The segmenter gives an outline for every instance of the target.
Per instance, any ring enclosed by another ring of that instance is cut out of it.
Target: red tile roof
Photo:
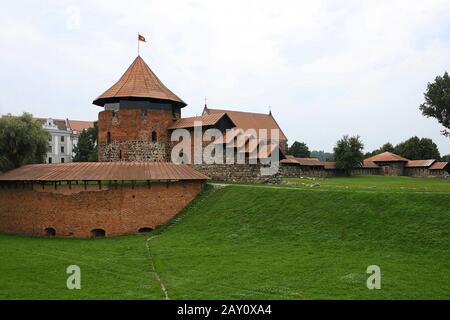
[[[90,121],[73,120],[67,119],[68,126],[69,126],[72,131],[74,131],[75,134],[80,133],[84,130],[85,130],[94,126],[94,122]]]
[[[186,106],[186,103],[166,87],[153,72],[141,57],[138,56],[118,81],[111,87],[93,101],[93,104],[101,106],[109,102],[117,102],[120,98],[151,99],[175,102],[181,107]]]
[[[426,168],[430,167],[436,160],[432,159],[428,160],[409,160],[406,165],[406,167],[411,168],[417,168],[421,167]]]
[[[372,161],[364,160],[363,163],[362,168],[379,168],[381,167],[376,164],[376,163]]]
[[[190,128],[194,127],[194,123],[197,122],[201,122],[203,127],[204,126],[212,126],[214,125],[225,116],[229,118],[225,113],[215,113],[217,114],[205,115],[201,116],[193,117],[182,118],[178,120],[168,128],[171,129],[186,128]]]
[[[280,129],[280,140],[287,140],[287,139],[280,127],[271,114],[266,114],[247,112],[229,110],[205,108],[203,114],[226,113],[237,127],[245,130],[252,129],[258,130],[263,129],[269,130],[267,133],[270,138],[270,129]]]
[[[447,162],[436,162],[428,169],[433,170],[443,170],[447,167],[449,163]]]
[[[209,178],[203,174],[193,169],[191,166],[180,164],[157,162],[74,162],[70,163],[46,164],[34,164],[28,165],[0,174],[0,181],[45,181],[96,180],[151,180],[155,181],[164,180],[205,180]]]
[[[387,152],[387,151],[380,154],[370,157],[366,159],[367,161],[378,162],[408,162],[409,160],[405,158],[390,152]]]
[[[377,164],[371,161],[364,160],[363,164],[358,168],[367,168],[369,169],[373,168],[375,169],[380,168]],[[336,169],[336,162],[329,161],[325,161],[324,164],[325,169],[330,169],[328,170]]]
[[[324,164],[324,168],[329,170],[336,169],[336,162],[329,161],[325,161]]]

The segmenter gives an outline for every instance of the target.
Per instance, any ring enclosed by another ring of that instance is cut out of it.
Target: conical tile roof
[[[129,67],[119,80],[111,87],[93,101],[93,104],[102,106],[106,103],[113,102],[117,102],[122,99],[139,100],[169,101],[183,107],[187,104],[166,87],[153,72],[141,57],[139,55]]]

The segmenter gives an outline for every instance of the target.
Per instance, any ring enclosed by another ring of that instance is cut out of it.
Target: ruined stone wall
[[[218,180],[234,182],[249,182],[272,183],[281,183],[282,179],[282,175],[279,171],[273,175],[262,175],[261,172],[262,164],[247,164],[204,164],[194,165],[194,167],[197,171],[201,172],[209,177],[214,180]]]
[[[334,169],[326,169],[318,167],[314,167],[295,165],[285,164],[281,164],[281,172],[282,176],[288,178],[311,177],[318,177],[322,178],[327,177],[344,176],[345,174],[342,170]],[[351,175],[379,175],[382,173],[381,168],[356,168],[351,171]]]
[[[409,176],[418,177],[426,177],[430,176],[430,170],[427,168],[405,168],[405,175]]]
[[[405,174],[409,176],[416,177],[445,177],[449,175],[449,173],[445,170],[431,170],[427,168],[406,168],[405,170]]]
[[[184,182],[156,182],[148,184],[128,185],[102,185],[100,189],[99,185],[61,185],[56,187],[52,185],[43,186],[38,184],[0,186],[0,232],[38,236],[45,235],[45,228],[55,228],[56,236],[83,237],[89,237],[93,229],[104,229],[107,236],[135,233],[142,228],[153,228],[168,221],[192,200],[203,189],[204,181],[186,181]]]
[[[296,178],[305,176],[306,177],[327,177],[328,175],[328,171],[323,168],[311,167],[296,165],[281,164],[281,173],[283,177],[290,178]]]

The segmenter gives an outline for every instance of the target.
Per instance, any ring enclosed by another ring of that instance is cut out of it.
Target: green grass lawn
[[[171,223],[152,232],[159,235],[150,242],[150,250],[155,262],[156,268],[172,299],[444,299],[450,299],[450,188],[445,189],[446,180],[374,177],[320,179],[320,186],[314,188],[305,186],[283,187],[233,185],[214,191],[209,188]],[[163,295],[151,269],[146,243],[147,236],[141,235],[93,240],[59,239],[43,239],[0,235],[0,298],[139,298],[161,299]],[[70,263],[80,265],[82,272],[82,289],[77,291],[65,289],[66,276],[65,269]],[[368,265],[380,265],[382,290],[367,290],[366,285]],[[374,192],[359,192],[367,189]],[[389,192],[395,190],[406,192]]]
[[[377,176],[360,176],[356,175],[351,177],[314,178],[290,178],[286,179],[287,185],[303,188],[308,188],[342,190],[354,190],[377,191],[402,192],[441,192],[450,193],[450,179],[431,178],[399,177]]]

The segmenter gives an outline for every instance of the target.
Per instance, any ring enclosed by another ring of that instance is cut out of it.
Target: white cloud
[[[138,31],[146,36],[148,43],[141,46],[141,54],[165,83],[188,103],[183,115],[200,113],[205,95],[211,105],[267,113],[269,104],[291,141],[298,140],[307,142],[312,148],[330,150],[337,139],[344,133],[359,133],[370,150],[388,141],[398,142],[414,134],[434,138],[443,153],[450,153],[448,140],[440,136],[437,122],[420,115],[418,109],[426,83],[449,68],[450,34],[450,1],[276,1],[137,1],[115,2],[98,0],[93,1],[53,1],[44,7],[38,3],[21,1],[4,4],[0,16],[0,67],[2,71],[1,87],[6,89],[0,99],[1,111],[17,113],[25,109],[42,116],[94,119],[100,109],[90,105],[91,101],[118,78],[136,55],[136,35]],[[77,28],[68,28],[68,11],[71,7],[80,11]]]

